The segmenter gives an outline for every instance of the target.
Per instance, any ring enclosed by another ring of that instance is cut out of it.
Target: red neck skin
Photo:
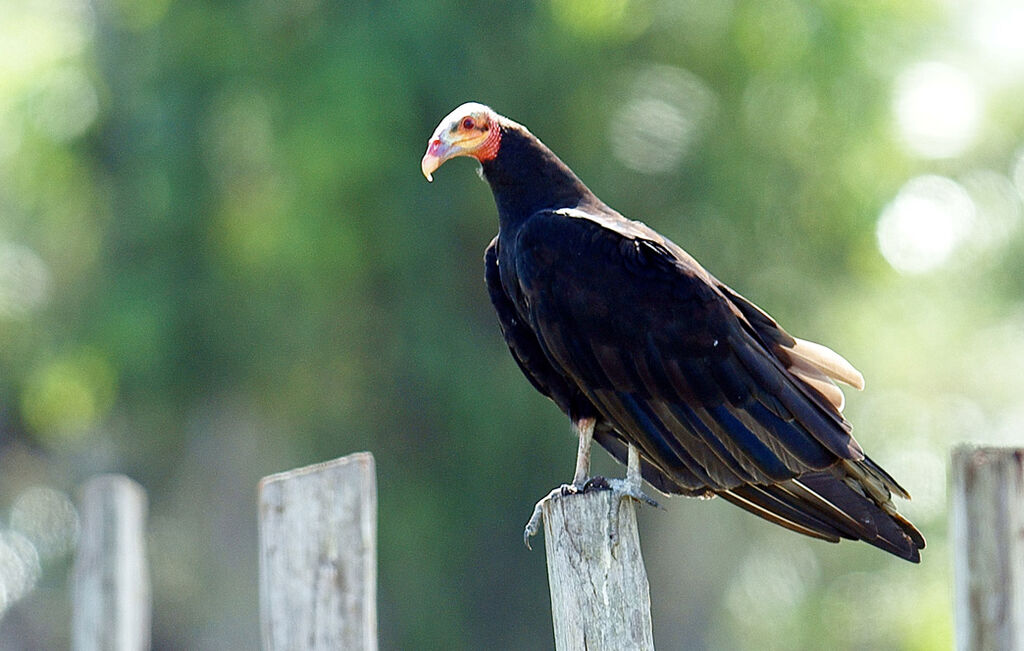
[[[501,135],[501,129],[500,125],[493,121],[491,121],[488,135],[484,142],[477,148],[473,155],[476,159],[482,162],[494,159],[497,155],[500,147]]]

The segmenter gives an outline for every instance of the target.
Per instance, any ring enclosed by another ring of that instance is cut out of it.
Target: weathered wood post
[[[80,506],[81,531],[72,572],[72,625],[71,648],[77,651],[136,651],[150,649],[151,598],[145,539],[147,500],[145,492],[139,484],[122,475],[100,475],[90,479],[81,489]]]
[[[371,453],[357,453],[339,459],[266,477],[259,484],[260,612],[263,647],[266,651],[339,649],[373,651],[377,649],[376,584],[376,545],[377,505],[374,462]]]
[[[954,580],[956,647],[959,651],[1009,651],[1024,648],[1024,449],[960,446],[952,452],[952,507],[951,530],[954,546]]]
[[[640,549],[634,505],[631,500],[623,500],[618,511],[617,537],[614,541],[610,515],[615,513],[615,497],[609,490],[560,497],[544,504],[544,532],[556,649],[560,651],[649,650],[654,649],[648,581]]]

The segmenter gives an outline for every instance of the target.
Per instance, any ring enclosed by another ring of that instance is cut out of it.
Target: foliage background
[[[912,566],[860,544],[827,545],[793,536],[721,503],[674,500],[640,516],[660,649],[936,649],[951,645],[951,565],[946,537],[946,462],[950,445],[966,440],[1019,445],[1024,329],[1021,217],[1024,153],[1024,12],[1009,0],[836,1],[539,0],[527,3],[210,0],[27,0],[0,10],[0,509],[1,646],[6,649],[61,648],[68,639],[67,573],[77,528],[73,492],[94,472],[127,472],[150,492],[155,649],[257,648],[255,486],[262,475],[367,448],[378,457],[379,504],[381,648],[547,649],[552,647],[543,554],[523,550],[520,533],[534,501],[571,474],[575,446],[564,418],[523,380],[504,347],[482,284],[481,253],[497,228],[491,196],[465,160],[448,164],[428,186],[417,169],[427,138],[440,118],[463,100],[480,100],[532,128],[608,203],[664,232],[798,335],[836,347],[866,374],[868,389],[848,398],[847,413],[863,446],[916,496],[904,509],[930,540],[922,566]],[[596,470],[617,474],[602,454]]]

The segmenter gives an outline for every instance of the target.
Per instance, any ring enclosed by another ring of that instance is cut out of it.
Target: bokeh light
[[[612,116],[609,126],[612,152],[622,164],[639,172],[651,174],[667,172],[676,166],[702,134],[714,112],[716,101],[715,95],[701,79],[686,70],[664,66],[653,66],[643,70],[628,84],[627,99]]]
[[[56,141],[67,141],[81,136],[95,121],[99,112],[99,101],[95,89],[83,70],[73,67],[64,67],[53,70],[41,78],[32,103],[31,118],[33,123],[39,131]]]
[[[1022,202],[1011,180],[1002,174],[991,170],[980,169],[971,171],[965,174],[960,181],[975,206],[975,213],[967,243],[972,253],[983,254],[1008,244],[1019,231],[1022,223]]]
[[[902,273],[915,274],[931,271],[946,262],[971,231],[975,214],[975,205],[964,188],[953,180],[944,177],[929,175],[911,179],[884,209],[878,221],[876,231],[879,249],[891,266]]]
[[[116,388],[116,374],[108,360],[95,350],[86,349],[54,360],[43,365],[31,375],[22,397],[22,409],[27,421],[39,435],[52,444],[75,440],[83,436],[104,416],[113,404]]]
[[[10,523],[11,529],[21,534],[32,543],[42,559],[57,558],[70,552],[74,547],[79,534],[79,521],[77,509],[66,494],[53,488],[36,486],[27,489],[17,497],[11,508]]]
[[[619,38],[634,36],[644,30],[649,23],[652,14],[649,0],[550,0],[551,15],[557,23],[570,34],[584,39]]]
[[[1024,15],[1024,6],[1017,0],[973,0],[964,4],[969,31],[975,46],[991,65],[990,71],[998,76],[1019,74],[1024,65]]]
[[[49,297],[51,282],[49,270],[41,258],[29,248],[8,242],[0,241],[0,318],[12,318],[25,317],[46,303]]]
[[[926,158],[947,158],[959,155],[973,143],[977,135],[982,114],[982,101],[979,88],[969,74],[961,69],[942,62],[930,61],[915,64],[900,74],[896,81],[894,92],[894,110],[897,130],[908,151]]]
[[[1024,200],[1024,147],[1021,147],[1016,153],[1011,170],[1011,177],[1013,184],[1022,200]]]
[[[66,60],[82,53],[91,39],[94,31],[94,18],[91,4],[84,0],[47,0],[31,2],[7,2],[0,14],[0,76],[6,83],[0,84],[0,100],[7,93],[19,90],[24,83],[29,83],[40,73],[56,63]]]
[[[34,588],[41,574],[41,568],[39,556],[32,542],[22,534],[12,531],[0,531],[0,614]]]

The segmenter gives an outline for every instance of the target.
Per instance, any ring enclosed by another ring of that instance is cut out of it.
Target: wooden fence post
[[[1024,449],[959,446],[952,453],[952,507],[951,530],[953,540],[956,647],[959,651],[1010,651],[1024,647]]]
[[[640,549],[634,505],[631,500],[624,500],[619,511],[617,543],[611,540],[611,515],[615,498],[610,490],[602,490],[548,500],[544,507],[544,532],[556,649],[560,651],[641,650],[654,650],[648,581]]]
[[[373,651],[377,649],[376,584],[376,488],[373,456],[369,453],[357,453],[339,459],[266,477],[259,484],[260,612],[263,647],[266,651],[333,649]]]
[[[145,492],[139,484],[122,475],[100,475],[90,479],[82,488],[80,508],[81,530],[72,573],[72,625],[71,648],[77,651],[139,651],[149,649],[151,644],[150,621],[151,599],[145,540],[147,501]]]

